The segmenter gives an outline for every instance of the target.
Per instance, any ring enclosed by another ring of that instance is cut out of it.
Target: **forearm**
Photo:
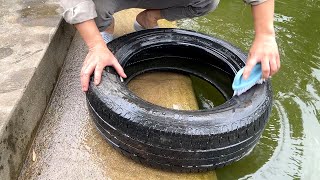
[[[78,30],[81,36],[87,45],[89,49],[94,47],[97,45],[105,45],[104,41],[101,36],[97,27],[94,20],[89,20],[84,22],[76,24],[75,25],[76,29]]]
[[[255,4],[257,5],[252,5],[252,12],[254,20],[255,36],[253,43],[248,54],[248,58],[246,62],[246,66],[244,70],[243,75],[244,79],[248,78],[252,69],[257,63],[261,63],[262,66],[263,78],[266,79],[275,74],[279,70],[280,66],[280,58],[278,49],[277,44],[275,38],[275,34],[273,22],[274,18],[273,19],[274,13],[274,0],[268,0],[261,3]]]
[[[270,35],[275,36],[274,25],[273,26],[274,16],[274,0],[267,0],[266,2],[256,5],[252,5],[252,12],[254,20],[254,23],[255,35]]]

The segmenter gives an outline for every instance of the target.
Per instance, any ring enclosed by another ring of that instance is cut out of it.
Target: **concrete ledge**
[[[33,67],[25,71],[20,70],[13,75],[14,79],[11,79],[11,82],[6,81],[0,84],[4,84],[7,82],[8,86],[4,87],[0,87],[0,119],[1,117],[0,126],[0,179],[15,179],[19,176],[20,169],[27,154],[31,142],[48,103],[58,77],[70,44],[75,33],[74,28],[59,17],[56,25],[50,28],[55,31],[53,37],[43,43],[43,56],[29,57],[29,59],[36,58],[40,58],[29,62],[40,62]],[[25,81],[19,84],[21,84],[25,86],[5,91],[9,85],[22,79]]]

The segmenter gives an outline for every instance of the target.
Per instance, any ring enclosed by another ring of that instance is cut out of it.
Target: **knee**
[[[197,1],[189,6],[190,15],[194,17],[197,17],[202,16],[209,13],[210,12],[214,11],[217,8],[220,1],[221,0],[197,0]]]
[[[98,0],[94,0],[96,10],[97,14],[97,17],[94,19],[97,26],[100,32],[103,31],[109,27],[112,24],[113,20],[114,22],[113,15],[116,9],[116,5],[112,2],[115,2],[111,0],[107,1]]]
[[[221,0],[211,0],[211,3],[209,3],[210,5],[208,6],[211,6],[207,9],[210,9],[206,12],[208,13],[213,11],[217,8],[220,1]]]

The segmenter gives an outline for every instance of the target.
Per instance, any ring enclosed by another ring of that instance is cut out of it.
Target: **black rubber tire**
[[[178,29],[155,29],[132,33],[114,40],[108,46],[125,69],[129,79],[148,70],[173,70],[191,73],[205,79],[218,87],[228,100],[224,104],[209,110],[187,111],[181,111],[165,108],[146,102],[132,93],[121,80],[113,68],[107,67],[103,73],[102,81],[99,86],[95,86],[91,78],[89,89],[86,94],[88,106],[98,130],[115,149],[134,160],[158,168],[172,171],[187,172],[193,172],[206,171],[224,166],[240,159],[250,152],[259,140],[270,115],[272,103],[271,83],[267,81],[261,85],[256,85],[245,93],[239,96],[232,97],[231,84],[225,85],[215,82],[214,74],[211,74],[210,69],[214,67],[222,70],[232,79],[235,74],[245,63],[246,55],[237,48],[222,40],[195,32]],[[155,58],[160,56],[177,57],[177,62],[159,61]],[[197,71],[197,65],[203,71]]]

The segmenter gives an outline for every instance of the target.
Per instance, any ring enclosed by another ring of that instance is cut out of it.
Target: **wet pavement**
[[[203,173],[176,173],[163,171],[147,167],[132,161],[116,151],[103,139],[96,129],[88,111],[85,99],[85,95],[81,90],[79,75],[82,63],[87,51],[84,43],[78,34],[77,34],[72,43],[63,69],[60,75],[59,80],[52,96],[50,102],[44,115],[35,139],[30,149],[28,156],[21,173],[19,179],[119,179],[202,179],[217,179],[214,171]],[[172,94],[166,94],[167,98],[173,95],[179,95],[181,91],[177,91]],[[180,102],[190,101],[190,98],[178,98]],[[191,102],[193,108],[197,108],[195,102]],[[177,75],[176,77],[184,79],[187,77]],[[136,83],[140,82],[133,82],[133,86],[137,87]],[[190,88],[184,91],[193,91]],[[187,81],[185,87],[189,86]],[[173,80],[169,78],[169,81]]]

